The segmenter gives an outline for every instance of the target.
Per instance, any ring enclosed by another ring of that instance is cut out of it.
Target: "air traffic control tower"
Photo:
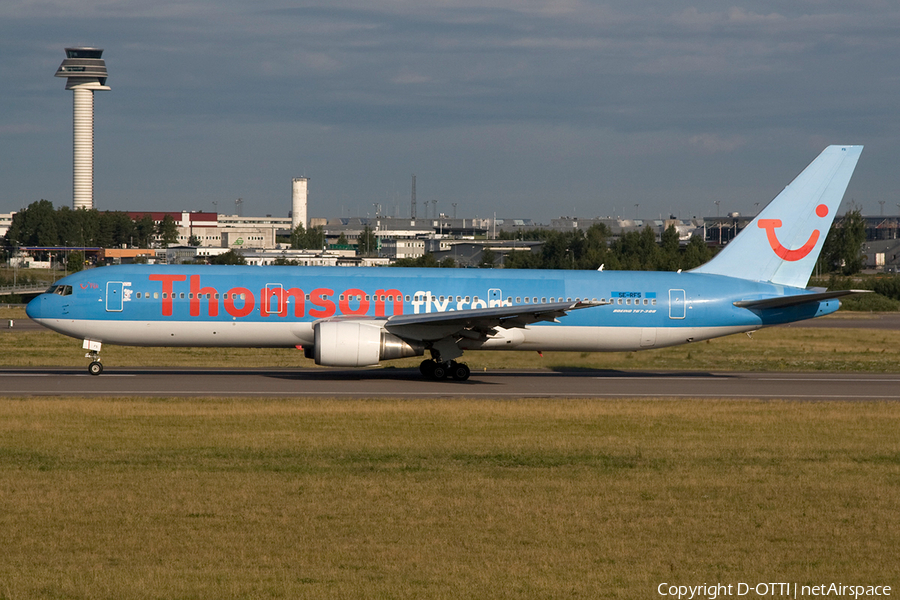
[[[73,132],[73,208],[93,209],[93,91],[110,90],[106,83],[108,74],[105,62],[101,57],[104,50],[90,47],[73,47],[65,49],[66,57],[54,76],[67,78],[66,89],[74,91]]]

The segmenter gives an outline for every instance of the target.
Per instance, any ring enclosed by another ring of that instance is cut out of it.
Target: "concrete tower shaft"
[[[73,108],[73,208],[93,209],[93,92],[111,90],[106,84],[107,72],[105,61],[101,59],[103,50],[89,47],[66,48],[66,57],[54,76],[67,78],[66,89],[74,91]]]
[[[308,204],[308,178],[304,177],[300,177],[292,179],[292,229],[295,229],[300,224],[304,225],[304,229],[308,228],[307,216]]]

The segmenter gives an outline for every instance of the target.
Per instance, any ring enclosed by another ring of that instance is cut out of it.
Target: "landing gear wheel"
[[[470,370],[468,366],[464,364],[452,362],[450,369],[450,375],[454,380],[461,381],[465,381],[469,378],[470,374]]]
[[[431,373],[431,377],[436,380],[443,380],[447,376],[448,372],[448,366],[444,363],[435,363]]]
[[[427,378],[433,378],[433,372],[436,365],[435,361],[431,360],[423,360],[419,367],[420,373]]]
[[[102,363],[95,361],[90,363],[88,370],[91,375],[96,376],[100,375],[103,371]]]

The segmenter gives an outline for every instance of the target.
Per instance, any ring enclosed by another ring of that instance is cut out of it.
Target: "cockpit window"
[[[54,285],[49,288],[45,293],[58,295],[63,296],[67,296],[72,294],[72,286],[68,285]]]

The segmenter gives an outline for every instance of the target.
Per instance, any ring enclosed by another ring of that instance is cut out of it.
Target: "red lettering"
[[[312,304],[318,308],[310,310],[309,314],[315,317],[326,318],[334,315],[336,311],[336,307],[333,301],[329,300],[326,296],[335,294],[332,289],[324,288],[320,288],[312,291],[310,296]]]
[[[393,315],[399,315],[403,314],[403,296],[399,290],[393,289],[387,290],[377,290],[375,293],[375,316],[385,316],[385,298],[388,297],[393,296]]]
[[[150,281],[160,281],[162,284],[162,316],[172,316],[173,308],[172,300],[174,296],[173,291],[173,283],[177,281],[186,281],[186,275],[176,275],[152,274],[148,276]]]
[[[244,317],[252,313],[255,305],[255,299],[252,293],[246,288],[237,287],[229,290],[224,299],[224,308],[229,314],[235,317]],[[235,306],[234,301],[239,294],[244,297],[243,305],[240,309]]]
[[[339,302],[340,311],[342,315],[367,315],[369,308],[369,302],[366,298],[365,292],[359,289],[349,289],[344,292],[343,297]],[[353,310],[350,306],[351,297],[355,296],[359,296],[359,307]]]
[[[303,317],[305,313],[305,297],[302,289],[294,288],[290,288],[284,292],[285,302],[280,316],[287,316],[287,306],[290,302],[290,298],[294,298],[294,317]]]
[[[200,297],[205,294],[208,296],[208,310],[209,316],[214,317],[218,315],[218,301],[215,297],[217,294],[217,289],[210,287],[200,287],[200,275],[190,275],[190,291],[192,296],[189,300],[189,314],[196,317],[200,315]]]

